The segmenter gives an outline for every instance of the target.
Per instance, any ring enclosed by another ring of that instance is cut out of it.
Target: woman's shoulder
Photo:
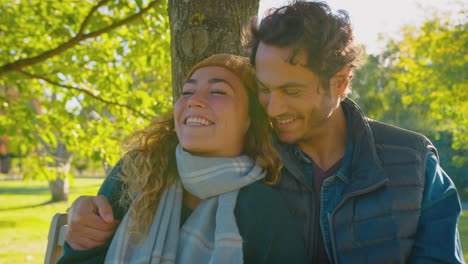
[[[272,187],[259,182],[256,182],[240,190],[236,206],[235,213],[239,231],[244,241],[244,263],[266,263],[270,264],[283,263],[307,263],[307,259],[301,235],[294,219],[287,207],[279,192]]]
[[[283,206],[286,208],[286,205],[279,192],[270,186],[260,182],[256,182],[242,188],[239,193],[238,202],[238,206],[246,209],[251,210],[255,208],[264,211],[269,211],[269,209],[273,209],[276,211]]]
[[[245,187],[240,190],[236,206],[236,217],[246,225],[252,228],[256,228],[255,226],[260,225],[264,228],[270,229],[278,226],[291,225],[295,225],[295,222],[287,206],[280,193],[272,187],[260,182],[257,182]]]

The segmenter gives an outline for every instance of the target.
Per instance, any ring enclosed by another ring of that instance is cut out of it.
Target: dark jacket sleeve
[[[66,241],[63,249],[63,255],[56,264],[93,264],[104,263],[105,257],[111,242],[111,240],[96,248],[87,250],[75,250],[70,247]]]
[[[106,196],[113,209],[114,218],[121,221],[128,209],[120,206],[119,199],[122,194],[122,191],[124,187],[120,178],[122,174],[121,165],[122,167],[122,160],[120,160],[114,167],[104,181],[98,193],[98,194]],[[106,243],[96,248],[87,250],[75,250],[70,247],[66,241],[63,250],[63,255],[57,263],[61,264],[76,263],[88,264],[95,263],[104,263],[105,258],[112,239],[111,237]]]
[[[244,263],[249,264],[257,264],[266,263],[270,264],[291,263],[293,264],[308,263],[303,241],[297,225],[278,192],[270,187],[260,183],[255,183],[244,188],[240,191],[235,211],[236,218],[238,225],[239,231],[244,241],[243,249],[244,257]]]
[[[108,200],[112,207],[115,220],[122,220],[128,209],[123,207],[119,203],[119,198],[123,195],[123,191],[125,187],[121,180],[123,175],[122,168],[122,160],[120,160],[114,167],[106,178],[98,191],[98,195],[104,195]]]
[[[455,185],[439,164],[436,156],[431,153],[426,157],[426,176],[421,213],[417,232],[413,249],[409,259],[409,263],[465,263],[457,227],[459,218],[461,213],[461,203]]]

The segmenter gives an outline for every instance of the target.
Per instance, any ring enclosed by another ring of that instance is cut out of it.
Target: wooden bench
[[[53,216],[48,235],[48,242],[45,259],[45,264],[55,264],[62,255],[63,249],[64,244],[68,226],[67,227],[68,213],[58,213]]]

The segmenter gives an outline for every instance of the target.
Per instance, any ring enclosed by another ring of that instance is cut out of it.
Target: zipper
[[[317,203],[316,195],[315,193],[315,189],[312,188],[312,192],[313,216],[313,232],[314,232],[313,236],[312,255],[313,259],[313,263],[317,263],[317,257],[318,257],[317,253],[318,244],[319,232],[320,210],[320,204]],[[317,211],[319,212],[317,215]]]
[[[330,241],[331,241],[332,246],[331,250],[332,252],[331,257],[333,258],[328,261],[331,263],[335,263],[335,259],[337,259],[337,257],[335,253],[336,250],[335,249],[336,246],[334,242],[334,233],[332,225],[331,227],[332,220],[331,215],[329,212],[327,215],[329,226]]]
[[[323,203],[324,199],[322,188],[325,188],[331,185],[332,184],[328,184],[332,181],[336,179],[333,178],[340,178],[334,174],[323,181],[320,192],[320,203],[319,208],[322,208]],[[329,263],[333,263],[333,255],[329,252],[330,250],[325,243],[325,240],[323,240],[324,245],[326,253],[328,257]],[[321,222],[321,216],[319,212],[319,227],[321,232],[320,220]],[[330,214],[328,212],[327,217],[329,219]]]
[[[352,197],[361,195],[367,193],[368,193],[377,189],[388,183],[389,182],[388,178],[383,180],[373,185],[358,191],[350,193],[344,196],[340,203],[336,207],[331,214],[328,214],[329,230],[330,235],[330,239],[332,247],[331,249],[333,254],[333,259],[330,263],[337,263],[338,259],[337,255],[336,244],[333,227],[333,219],[335,214],[338,210],[346,201]]]

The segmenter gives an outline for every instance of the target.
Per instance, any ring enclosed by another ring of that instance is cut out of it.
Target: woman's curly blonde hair
[[[125,208],[132,208],[132,216],[135,225],[130,230],[140,233],[144,233],[151,223],[160,198],[164,191],[170,187],[178,176],[175,153],[176,146],[179,142],[175,131],[173,111],[170,111],[171,115],[164,116],[161,120],[155,121],[147,128],[133,134],[126,142],[123,147],[123,151],[127,153],[123,158],[121,181],[123,182],[123,194],[120,198],[120,204]],[[278,182],[282,164],[277,151],[271,144],[271,126],[266,114],[258,101],[256,87],[251,87],[252,82],[243,82],[248,98],[249,116],[251,120],[244,144],[244,150],[243,154],[248,156],[267,172],[263,182],[267,184],[274,184]]]

